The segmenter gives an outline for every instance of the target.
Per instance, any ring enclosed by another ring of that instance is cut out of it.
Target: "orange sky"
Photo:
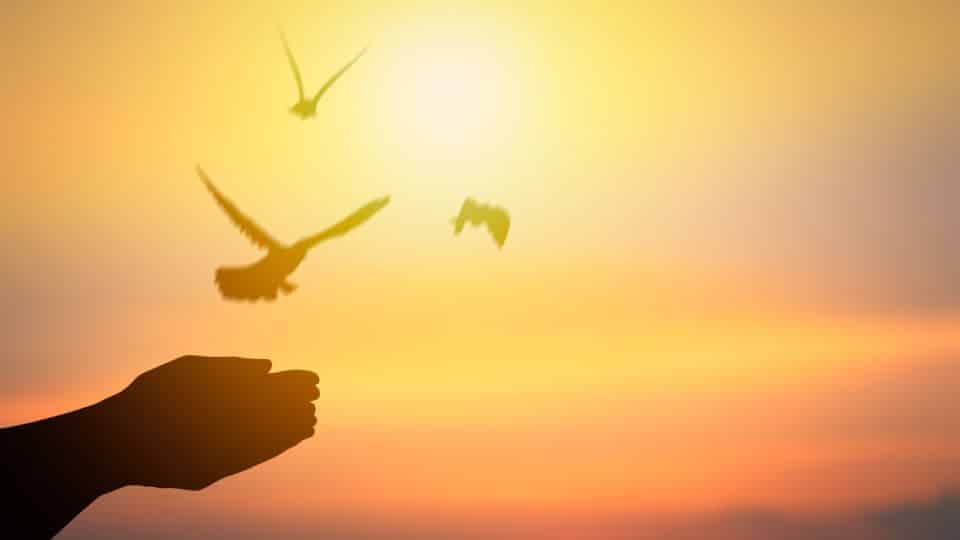
[[[229,524],[240,515],[308,536],[317,519],[427,521],[694,512],[758,506],[794,511],[835,512],[931,495],[957,484],[959,410],[952,404],[960,330],[960,258],[952,254],[956,215],[957,127],[949,119],[957,104],[955,9],[943,6],[766,8],[739,3],[710,8],[702,4],[434,2],[377,3],[267,2],[250,4],[18,2],[0,24],[4,65],[0,149],[6,180],[0,203],[0,230],[7,247],[2,337],[13,346],[0,390],[0,422],[18,423],[89,403],[119,389],[139,372],[185,353],[271,357],[278,368],[304,367],[322,374],[318,436],[272,462],[194,495],[129,489],[103,499],[64,534],[67,539],[116,532],[143,522],[180,539],[192,535],[161,520]],[[312,253],[292,278],[300,290],[269,305],[222,302],[211,281],[215,267],[247,263],[259,256],[218,210],[192,172],[198,161],[237,204],[284,241],[315,231],[372,197],[392,194],[392,204],[365,227]],[[317,118],[303,123],[286,112],[296,95],[276,29],[283,26],[311,87],[369,42],[372,50],[322,99]],[[448,222],[468,194],[509,208],[514,226],[501,252],[480,229],[453,238]]]

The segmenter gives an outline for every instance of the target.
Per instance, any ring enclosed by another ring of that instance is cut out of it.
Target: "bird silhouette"
[[[204,171],[197,165],[197,173],[218,204],[238,228],[257,246],[268,251],[267,255],[251,265],[240,267],[221,267],[216,270],[215,280],[222,295],[227,299],[256,301],[261,299],[275,300],[279,291],[289,295],[297,286],[286,279],[297,268],[311,248],[328,239],[344,235],[368,220],[390,202],[389,196],[375,199],[332,226],[319,233],[304,238],[289,246],[280,243],[271,236],[240,210],[218,190]]]
[[[350,69],[357,60],[367,52],[368,47],[364,47],[359,53],[331,77],[327,81],[313,97],[308,99],[305,93],[301,73],[285,35],[281,31],[281,36],[287,57],[297,85],[298,95],[298,101],[290,108],[290,112],[304,120],[315,116],[318,101],[332,86],[336,81]]]
[[[473,198],[467,197],[462,204],[460,213],[450,221],[454,226],[454,234],[459,235],[466,223],[476,226],[485,224],[489,233],[500,248],[504,245],[510,226],[510,217],[507,211],[502,207],[477,203]]]

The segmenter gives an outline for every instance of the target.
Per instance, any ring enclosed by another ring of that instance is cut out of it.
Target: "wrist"
[[[98,496],[105,494],[130,484],[130,460],[124,449],[128,446],[127,426],[123,419],[122,392],[79,411],[75,428],[69,430],[72,436],[70,443],[87,468],[86,480],[89,489]]]

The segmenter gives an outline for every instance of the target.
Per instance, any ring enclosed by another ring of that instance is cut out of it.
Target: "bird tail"
[[[232,300],[239,300],[254,301],[262,299],[273,300],[277,298],[278,286],[258,279],[256,272],[252,272],[249,267],[224,267],[216,270],[215,281],[223,297]]]

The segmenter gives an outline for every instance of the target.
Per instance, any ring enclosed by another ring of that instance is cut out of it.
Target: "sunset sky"
[[[139,373],[185,353],[269,357],[278,369],[307,368],[321,374],[317,435],[274,460],[196,493],[130,488],[100,499],[64,531],[61,538],[244,538],[605,540],[635,538],[794,540],[815,526],[847,538],[897,537],[903,512],[960,508],[947,494],[960,487],[960,246],[960,69],[960,9],[947,2],[810,3],[807,7],[761,2],[162,2],[13,0],[0,19],[0,162],[3,166],[0,230],[7,254],[0,270],[0,335],[8,346],[0,386],[0,424],[16,424],[80,407],[120,390]],[[392,204],[361,229],[314,249],[291,279],[300,289],[272,303],[226,303],[212,284],[215,267],[250,263],[262,255],[232,227],[193,172],[200,163],[226,195],[279,239],[289,241],[320,230],[372,198],[391,194]],[[369,42],[371,50],[321,99],[316,118],[304,122],[288,113],[297,92],[282,49],[281,28],[297,56],[309,93]],[[454,237],[449,221],[467,195],[509,208],[514,224],[502,251],[481,228]]]

